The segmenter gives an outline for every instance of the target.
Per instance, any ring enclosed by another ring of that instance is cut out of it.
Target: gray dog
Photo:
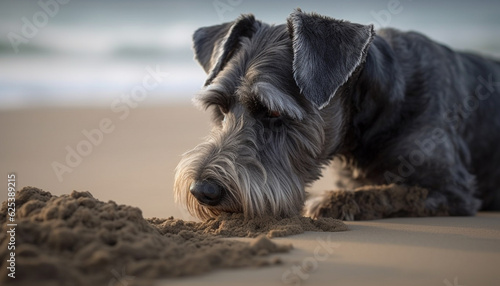
[[[186,205],[191,214],[203,219],[216,216],[223,212],[241,212],[247,217],[267,215],[290,216],[302,213],[313,217],[330,216],[348,220],[402,216],[473,215],[480,209],[500,209],[500,203],[500,99],[500,62],[469,53],[456,52],[417,33],[386,29],[375,32],[372,27],[295,10],[287,20],[287,25],[269,25],[256,20],[253,15],[243,15],[233,22],[198,29],[193,36],[195,57],[208,74],[204,87],[194,102],[213,113],[213,130],[207,140],[185,154],[177,168],[174,190],[177,201]],[[320,177],[322,168],[333,161],[337,172],[337,191],[310,198],[306,204],[305,188]]]

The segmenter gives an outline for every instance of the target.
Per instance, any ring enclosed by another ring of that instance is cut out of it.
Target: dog
[[[400,216],[473,215],[479,210],[500,210],[500,62],[470,53],[456,52],[416,32],[403,32],[389,28],[374,31],[373,25],[362,25],[296,9],[287,19],[287,24],[269,25],[255,19],[252,14],[242,15],[235,21],[198,29],[193,36],[194,56],[208,76],[201,91],[194,98],[194,104],[213,113],[213,129],[206,141],[184,154],[176,170],[174,192],[177,202],[185,205],[191,214],[201,219],[217,216],[224,212],[241,213],[250,218],[268,215],[287,217],[302,214],[313,217],[329,216],[346,220],[357,220]],[[335,190],[308,199],[305,189],[321,176],[321,169],[332,162],[336,172]]]

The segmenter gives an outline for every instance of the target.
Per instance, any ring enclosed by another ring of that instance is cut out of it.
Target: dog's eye
[[[282,115],[281,114],[279,111],[273,110],[269,110],[267,116],[270,118],[278,118]]]
[[[219,104],[219,109],[221,113],[226,114],[229,112],[228,108],[224,106],[220,105]]]

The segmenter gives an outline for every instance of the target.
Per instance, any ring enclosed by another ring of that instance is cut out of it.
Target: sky
[[[206,75],[193,58],[191,35],[197,28],[231,21],[243,13],[252,13],[258,19],[268,23],[282,24],[294,9],[299,7],[308,12],[314,12],[363,24],[374,24],[377,29],[387,27],[421,32],[433,39],[455,49],[471,51],[500,58],[500,1],[435,0],[431,1],[399,0],[369,1],[341,0],[331,1],[213,0],[179,1],[43,0],[37,1],[15,0],[0,0],[0,110],[26,108],[81,106],[93,106],[108,107],[114,100],[132,92],[153,69],[164,75],[153,89],[149,90],[144,104],[158,105],[165,104],[187,103],[202,85]]]

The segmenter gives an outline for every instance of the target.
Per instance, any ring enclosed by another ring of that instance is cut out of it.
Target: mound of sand
[[[185,222],[181,220],[152,218],[148,221],[143,218],[140,209],[123,205],[117,205],[113,200],[106,203],[96,199],[88,192],[79,192],[73,191],[70,195],[54,196],[40,189],[28,187],[16,193],[16,280],[7,277],[8,237],[3,234],[0,239],[1,279],[25,285],[52,285],[56,282],[62,285],[136,285],[147,284],[151,279],[200,274],[218,268],[270,265],[280,263],[279,258],[264,257],[269,254],[289,251],[292,246],[275,244],[262,235],[248,243],[220,238],[215,235],[256,237],[264,232],[269,237],[281,236],[299,233],[309,230],[320,231],[334,231],[347,229],[342,222],[330,219],[315,221],[307,218],[244,220],[240,215],[226,215],[203,223]],[[7,205],[5,201],[0,211],[1,232],[5,234],[7,230]]]
[[[315,220],[307,217],[278,218],[270,217],[250,219],[244,219],[243,214],[224,214],[218,217],[210,219],[203,223],[195,222],[187,222],[173,218],[163,219],[154,218],[147,220],[162,232],[188,230],[197,232],[201,234],[210,234],[231,237],[256,237],[264,234],[269,238],[286,236],[303,233],[306,231],[320,231],[331,232],[347,230],[347,226],[342,221],[331,218],[319,218]]]

